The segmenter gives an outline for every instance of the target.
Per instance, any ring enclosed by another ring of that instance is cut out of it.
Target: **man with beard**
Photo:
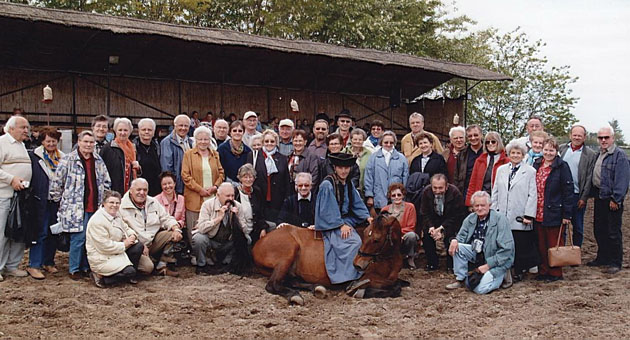
[[[439,173],[432,176],[429,186],[424,189],[421,200],[422,225],[424,232],[423,245],[427,259],[426,271],[433,271],[439,268],[439,258],[436,252],[436,242],[444,242],[445,247],[448,247],[448,241],[458,233],[463,218],[463,214],[466,210],[462,195],[458,189],[453,185],[448,183],[445,175]],[[453,267],[453,260],[451,256],[447,256],[447,271],[452,271]]]
[[[313,133],[315,137],[308,147],[309,153],[313,154],[322,159],[326,158],[327,147],[326,142],[326,138],[328,135],[329,129],[327,121],[323,119],[319,119],[314,122],[313,128]]]

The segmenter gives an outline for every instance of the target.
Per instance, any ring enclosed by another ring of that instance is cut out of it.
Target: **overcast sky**
[[[498,28],[501,33],[506,33],[520,26],[532,41],[540,39],[547,44],[541,54],[547,56],[550,64],[556,66],[569,65],[571,75],[580,77],[572,87],[574,95],[580,98],[573,112],[579,121],[592,131],[613,118],[618,118],[627,141],[630,136],[630,116],[628,108],[630,96],[624,92],[630,88],[627,84],[630,80],[630,0],[462,0],[458,0],[455,5],[459,14],[465,14],[478,22],[478,29],[490,27]]]

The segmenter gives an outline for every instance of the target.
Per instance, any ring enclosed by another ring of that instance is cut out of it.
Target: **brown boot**
[[[37,268],[27,267],[26,270],[30,276],[34,278],[34,279],[41,280],[45,279],[45,276],[39,268]]]
[[[162,276],[179,277],[179,272],[171,270],[167,267],[164,267],[160,269],[156,269],[156,274]]]

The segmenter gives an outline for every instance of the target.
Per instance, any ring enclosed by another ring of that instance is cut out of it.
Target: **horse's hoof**
[[[327,292],[326,288],[320,285],[319,285],[315,287],[313,293],[316,298],[322,299],[326,298],[327,294]]]
[[[371,280],[369,279],[365,279],[361,281],[355,281],[350,284],[346,289],[346,293],[349,295],[353,295],[357,290],[367,287]]]
[[[353,298],[361,299],[364,298],[365,293],[366,289],[359,289],[353,294]]]
[[[303,306],[304,304],[304,299],[299,295],[293,295],[289,300],[290,304],[292,305],[296,305]]]

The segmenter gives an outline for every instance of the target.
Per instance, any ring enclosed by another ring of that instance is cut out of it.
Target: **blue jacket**
[[[489,213],[489,217],[483,249],[484,255],[493,277],[503,276],[506,271],[510,269],[513,263],[515,254],[515,247],[512,233],[505,216],[491,209]],[[472,241],[472,236],[477,224],[478,217],[475,213],[471,213],[466,217],[456,238],[459,243],[470,244]]]
[[[630,165],[624,152],[616,146],[613,152],[606,155],[602,162],[601,175],[601,179],[599,195],[599,199],[606,199],[610,198],[617,203],[623,203],[626,194],[630,183]]]
[[[184,151],[177,141],[176,131],[174,131],[160,142],[160,160],[162,171],[171,171],[176,177],[176,192],[183,195],[184,185],[181,175],[181,170]],[[193,143],[189,137],[187,140],[191,149]]]
[[[551,166],[551,171],[545,183],[543,215],[543,220],[542,225],[546,227],[555,227],[562,225],[562,219],[571,219],[576,205],[576,196],[574,192],[574,186],[572,174],[568,164],[557,155]],[[533,167],[538,171],[544,158],[540,157],[534,161]]]
[[[375,208],[382,208],[387,205],[388,201],[387,193],[390,185],[394,183],[401,183],[405,186],[409,175],[408,161],[404,155],[394,149],[393,148],[392,153],[388,167],[386,164],[382,148],[370,155],[364,171],[364,193],[365,197],[373,197]]]

